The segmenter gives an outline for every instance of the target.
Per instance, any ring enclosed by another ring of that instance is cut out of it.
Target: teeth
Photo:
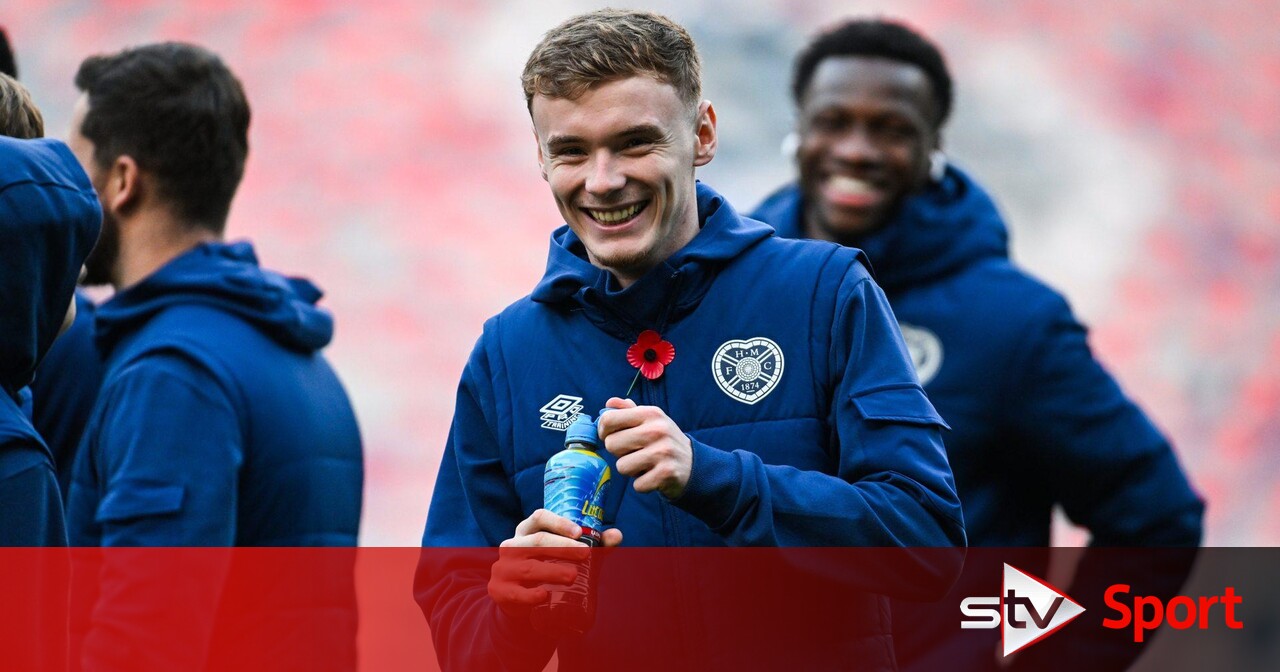
[[[614,210],[587,210],[593,218],[602,223],[615,223],[625,221],[636,215],[644,207],[645,203],[640,203],[625,208]]]
[[[834,191],[853,196],[858,196],[871,194],[875,191],[873,186],[867,182],[858,179],[845,176],[832,176],[828,181],[828,187]]]

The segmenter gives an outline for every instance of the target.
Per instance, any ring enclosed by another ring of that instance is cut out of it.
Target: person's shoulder
[[[139,391],[155,388],[181,386],[204,395],[215,389],[208,383],[221,383],[223,378],[215,367],[210,366],[206,359],[192,353],[190,349],[165,345],[158,345],[134,356],[117,368],[104,384],[114,389],[124,388]]]
[[[222,307],[208,304],[198,301],[178,300],[159,310],[138,329],[136,339],[141,342],[184,339],[199,343],[219,340],[225,327],[245,323],[245,319]]]
[[[950,291],[964,297],[969,320],[988,329],[1004,329],[1017,338],[1021,339],[1055,321],[1065,318],[1073,319],[1069,302],[1063,294],[1032,274],[1006,259],[991,259],[969,267],[948,281]]]
[[[499,312],[486,319],[473,349],[472,360],[479,356],[489,359],[508,346],[526,344],[540,340],[547,332],[547,328],[554,315],[572,310],[567,304],[554,306],[539,302],[527,295],[509,304]]]
[[[42,470],[52,474],[54,470],[53,462],[47,449],[37,436],[17,438],[17,437],[6,438],[0,434],[0,482],[8,481],[33,470]]]
[[[223,406],[242,402],[244,390],[234,369],[217,356],[214,349],[186,338],[153,338],[144,343],[133,345],[117,359],[109,363],[98,402],[101,411],[113,417],[129,416],[156,411],[167,412],[179,405],[198,404]],[[270,375],[270,367],[258,371],[264,375]]]
[[[767,264],[773,272],[793,271],[804,272],[837,271],[860,277],[869,277],[867,256],[859,249],[840,245],[832,242],[810,239],[785,238],[774,235],[763,240],[749,251],[755,254],[745,257],[755,262]]]
[[[193,361],[209,366],[216,362],[234,369],[247,365],[272,367],[286,362],[285,354],[296,349],[287,338],[280,338],[276,331],[287,329],[287,325],[267,324],[255,315],[238,312],[235,307],[196,300],[179,300],[158,311],[127,338],[128,344],[120,361],[129,361],[159,353],[179,353]],[[324,358],[322,349],[301,348],[302,353]]]
[[[506,330],[527,326],[531,322],[556,311],[551,306],[534,300],[531,295],[526,295],[509,304],[500,311],[487,319],[484,324],[481,338],[493,337]]]
[[[177,303],[157,312],[125,340],[123,346],[114,348],[108,359],[108,382],[118,379],[126,372],[134,376],[142,372],[157,371],[179,361],[208,361],[218,350],[229,351],[231,347],[242,348],[249,344],[225,342],[223,325],[234,325],[237,321],[235,317],[217,309],[193,303]]]
[[[43,442],[36,430],[21,412],[11,413],[5,410],[0,410],[0,451],[7,452],[14,448],[23,447],[27,445],[41,445]]]
[[[42,438],[16,404],[11,402],[6,393],[0,392],[5,397],[0,399],[0,481],[41,464],[52,466],[51,454]]]

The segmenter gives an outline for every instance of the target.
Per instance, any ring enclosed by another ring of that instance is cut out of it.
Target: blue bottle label
[[[568,448],[553,456],[547,463],[544,474],[544,507],[552,512],[572,520],[583,528],[584,535],[589,535],[593,541],[598,541],[604,527],[602,502],[612,476],[607,461],[594,451],[576,448]]]

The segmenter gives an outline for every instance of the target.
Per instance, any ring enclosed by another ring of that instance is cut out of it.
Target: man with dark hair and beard
[[[91,178],[104,210],[104,235],[87,263],[89,283],[110,283],[117,293],[97,310],[94,335],[107,369],[77,460],[67,506],[70,542],[80,546],[348,546],[356,544],[362,497],[362,447],[354,413],[341,383],[321,352],[333,337],[333,317],[315,305],[322,293],[311,282],[262,269],[249,242],[223,243],[224,225],[247,158],[250,111],[240,83],[215,54],[192,45],[165,42],[85,59],[74,80],[83,93],[74,110],[69,142]],[[218,564],[167,582],[164,602],[139,605],[133,597],[148,578],[139,572],[103,572],[103,595],[92,615],[94,624],[129,621],[139,610],[194,621],[211,618],[236,566]],[[142,628],[101,627],[89,631],[82,658],[96,668],[124,654],[132,666],[190,670],[206,663],[213,632],[228,633],[210,622],[197,639],[176,644]],[[335,666],[354,665],[353,591],[349,576],[318,587],[301,609],[329,609],[335,627],[349,642],[328,661]],[[273,608],[285,608],[300,597],[267,593],[256,597]]]
[[[952,80],[938,47],[905,25],[880,19],[848,21],[818,35],[796,58],[792,93],[798,109],[798,181],[773,194],[752,216],[773,225],[781,237],[826,239],[865,250],[896,316],[925,390],[953,431],[944,438],[971,546],[1048,547],[1053,507],[1060,505],[1072,521],[1089,529],[1094,546],[1196,547],[1200,539],[1203,502],[1191,487],[1169,443],[1093,357],[1083,328],[1060,295],[1010,263],[1005,225],[990,197],[968,174],[943,160],[940,134],[952,108]],[[957,628],[954,611],[894,604],[894,631],[899,663],[909,669],[982,669],[994,666],[993,642]],[[1060,646],[1073,641],[1070,635],[1018,656],[1030,670],[1097,662],[1106,645]],[[1099,554],[1088,554],[1075,578],[1079,593],[1102,595]],[[1158,557],[1174,560],[1151,595],[1180,585],[1192,553],[1166,552]],[[952,595],[994,594],[973,587],[972,561]],[[1107,662],[1123,666],[1139,651],[1120,648]],[[1022,567],[1043,576],[1043,554]]]

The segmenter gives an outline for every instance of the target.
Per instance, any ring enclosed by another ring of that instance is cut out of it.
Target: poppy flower
[[[639,369],[639,373],[649,380],[653,380],[662,376],[666,365],[670,364],[675,358],[675,348],[671,343],[664,340],[658,332],[651,330],[647,330],[639,334],[636,343],[630,346],[627,351],[627,360],[633,366]]]

